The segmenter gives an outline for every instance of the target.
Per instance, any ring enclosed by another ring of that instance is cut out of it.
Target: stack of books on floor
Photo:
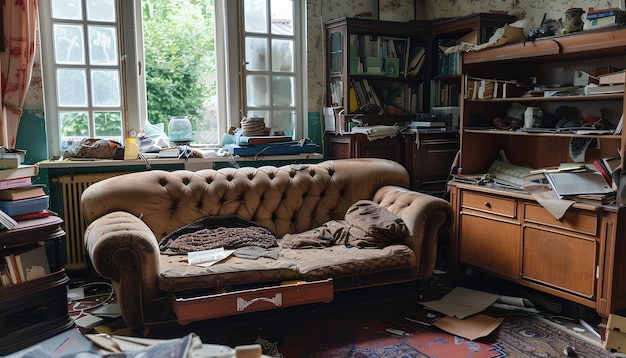
[[[34,184],[32,178],[38,175],[38,166],[34,165],[19,165],[12,168],[8,168],[0,170],[0,210],[15,221],[45,217],[50,215],[48,210],[49,198],[44,189],[44,185],[40,184]],[[0,221],[6,230],[11,228],[6,221]]]

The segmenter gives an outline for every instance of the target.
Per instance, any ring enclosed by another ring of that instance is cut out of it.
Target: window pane
[[[89,47],[90,63],[93,65],[118,65],[117,31],[115,27],[93,26],[89,26]]]
[[[269,53],[268,52],[268,40],[264,38],[247,37],[245,40],[245,56],[247,64],[247,69],[250,71],[266,71],[269,69],[268,62]]]
[[[248,118],[263,118],[265,123],[266,127],[270,127],[269,116],[269,111],[259,110],[249,110],[246,116]]]
[[[91,73],[91,80],[93,105],[97,107],[116,107],[120,106],[121,100],[119,80],[119,72],[116,70],[93,70]]]
[[[64,25],[56,24],[53,26],[54,46],[55,60],[57,64],[80,65],[85,64],[85,53],[83,45],[84,41],[83,29],[81,26],[71,25]]]
[[[121,128],[122,128],[122,121],[121,112],[117,111],[110,112],[94,112],[95,136],[101,138],[103,137],[120,141],[123,136]]]
[[[293,72],[294,70],[293,40],[278,40],[272,39],[272,70],[276,72]]]
[[[271,5],[271,12],[272,10],[271,19],[271,30],[272,34],[283,35],[293,35],[293,0],[272,0]]]
[[[295,106],[294,99],[294,77],[280,76],[273,76],[272,79],[272,101],[274,106]]]
[[[87,14],[87,20],[90,21],[115,22],[116,18],[116,9],[114,0],[87,0],[86,4]]]
[[[62,137],[69,137],[65,139],[70,139],[70,137],[80,138],[89,136],[88,117],[88,113],[81,111],[76,112],[72,111],[59,111],[59,120],[61,124]]]
[[[293,135],[293,129],[295,125],[296,112],[292,111],[274,111],[272,115],[272,119],[271,124],[272,131],[280,131],[284,132],[284,135]]]
[[[245,32],[265,33],[264,34],[268,33],[267,24],[267,13],[266,0],[244,0],[244,14]]]
[[[247,101],[248,106],[269,106],[270,102],[268,94],[268,77],[259,75],[250,75],[246,77]]]
[[[55,19],[80,20],[82,19],[82,4],[81,0],[51,0],[51,5],[52,17]]]
[[[84,69],[57,69],[57,91],[58,105],[62,107],[87,107],[87,95],[86,72]]]

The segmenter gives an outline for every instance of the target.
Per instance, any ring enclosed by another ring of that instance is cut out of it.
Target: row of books
[[[368,74],[375,73],[381,74],[385,72],[380,65],[374,66],[368,65],[366,59],[372,60],[379,59],[381,65],[383,59],[390,58],[397,58],[400,65],[399,74],[402,77],[414,77],[419,75],[424,67],[426,57],[425,48],[422,46],[411,45],[410,41],[410,37],[404,38],[381,36],[373,36],[362,34],[350,34],[350,73],[353,75],[367,72]]]
[[[0,287],[4,287],[25,282],[46,276],[51,273],[50,266],[44,244],[34,244],[9,251],[4,251],[2,257],[3,261],[0,265]]]
[[[359,112],[368,113],[366,109],[371,106],[377,109],[377,112],[381,112],[399,114],[414,114],[422,111],[424,107],[423,98],[423,82],[413,86],[396,84],[391,86],[380,85],[367,79],[352,79],[351,93],[355,93],[352,101],[356,100]]]
[[[431,81],[431,102],[433,107],[450,107],[459,105],[460,89],[458,83],[447,83],[439,81]]]

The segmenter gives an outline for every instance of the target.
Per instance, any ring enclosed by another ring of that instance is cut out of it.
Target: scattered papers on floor
[[[490,307],[499,309],[510,310],[519,310],[531,313],[538,313],[538,311],[528,299],[524,298],[498,295],[461,287],[456,287],[451,291],[439,300],[423,302],[420,303],[428,308],[446,315],[443,317],[435,320],[432,325],[457,336],[472,340],[486,336],[495,330],[502,322],[505,319],[501,317],[493,317],[480,313]]]

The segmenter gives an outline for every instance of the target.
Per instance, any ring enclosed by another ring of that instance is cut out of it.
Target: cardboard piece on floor
[[[621,316],[614,314],[610,314],[608,318],[607,326],[606,331],[606,338],[603,344],[604,349],[613,351],[621,353],[626,353],[626,317]]]
[[[482,314],[477,314],[470,317],[466,317],[465,319],[457,319],[459,318],[449,316],[439,319],[431,324],[447,332],[470,340],[474,340],[488,335],[498,327],[505,318],[496,318]]]
[[[497,301],[500,296],[493,294],[470,289],[461,287],[456,287],[454,289],[439,300],[435,301],[421,302],[422,305],[429,308],[447,315],[463,319],[467,317],[483,311],[495,302]]]

